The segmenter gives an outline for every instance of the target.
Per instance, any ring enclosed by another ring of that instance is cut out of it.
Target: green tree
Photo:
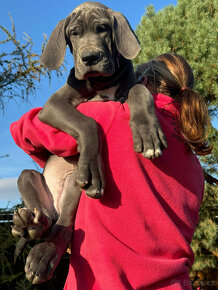
[[[11,32],[0,24],[0,30],[6,39],[0,40],[0,110],[3,110],[6,103],[9,99],[13,99],[18,98],[27,101],[29,96],[34,93],[40,82],[44,76],[51,80],[51,71],[47,69],[40,63],[39,58],[39,54],[33,51],[33,43],[30,37],[25,32],[24,35],[25,37],[21,40],[17,40],[15,28],[12,17],[11,18],[12,25]],[[42,45],[42,49],[43,51],[46,42],[46,38],[45,36]],[[55,75],[59,76],[62,75],[62,70],[58,70]]]
[[[178,0],[177,6],[169,6],[155,13],[154,6],[148,6],[146,12],[136,30],[136,33],[142,45],[142,50],[135,60],[135,65],[145,62],[162,53],[168,52],[172,52],[180,54],[189,62],[193,69],[196,81],[195,86],[195,90],[203,96],[207,104],[212,119],[216,116],[217,110],[217,69],[216,65],[217,53],[216,38],[217,40],[217,20],[216,16],[217,8],[217,1],[213,0]],[[199,224],[193,239],[192,246],[196,256],[195,264],[193,266],[193,270],[202,270],[208,268],[216,268],[218,252],[217,245],[217,227],[216,220],[218,215],[217,210],[217,203],[218,199],[216,186],[217,182],[217,167],[218,153],[217,130],[212,127],[210,135],[210,139],[214,146],[212,155],[200,158],[204,170],[206,182],[204,199],[201,207]]]

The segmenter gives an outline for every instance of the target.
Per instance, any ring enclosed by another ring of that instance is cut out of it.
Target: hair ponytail
[[[206,104],[200,95],[199,95],[191,89],[186,87],[181,90],[178,96],[179,101],[180,105],[179,126],[180,126],[181,133],[183,137],[193,151],[198,155],[206,155],[211,153],[212,147],[208,144],[207,140],[208,134],[208,130],[210,125],[210,121]]]
[[[176,101],[181,104],[179,120],[179,124],[182,136],[192,150],[199,155],[206,155],[211,153],[212,147],[207,142],[208,132],[210,121],[206,104],[201,96],[193,91],[194,81],[193,71],[188,63],[181,55],[166,53],[161,55],[160,55],[147,63],[140,65],[137,69],[136,76],[139,75],[142,79],[146,74],[147,80],[147,85],[152,84],[157,92],[170,96]]]

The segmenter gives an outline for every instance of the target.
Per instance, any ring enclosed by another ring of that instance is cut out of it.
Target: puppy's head
[[[41,62],[50,69],[58,69],[61,65],[64,59],[67,45],[69,45],[71,51],[74,57],[75,71],[76,78],[81,79],[86,79],[90,77],[103,76],[111,76],[115,71],[117,57],[119,53],[125,58],[132,59],[137,55],[140,50],[140,45],[135,34],[124,16],[120,13],[116,12],[97,2],[88,1],[80,5],[70,13],[66,19],[60,21],[53,31],[41,56]]]

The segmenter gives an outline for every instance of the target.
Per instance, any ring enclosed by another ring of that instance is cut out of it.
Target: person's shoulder
[[[92,101],[94,102],[88,102],[80,104],[77,108],[79,111],[86,115],[95,119],[96,121],[101,119],[102,118],[113,116],[119,110],[123,110],[123,105],[119,102],[112,101],[102,102]]]
[[[154,102],[156,109],[156,111],[164,113],[169,113],[177,117],[179,116],[179,112],[180,106],[178,102],[177,102],[172,98],[166,95],[162,94],[153,94]]]
[[[93,118],[106,132],[113,122],[115,118],[115,116],[119,115],[123,112],[125,111],[123,106],[124,105],[119,102],[109,101],[105,102],[88,102],[80,104],[77,108],[79,111],[87,116]]]
[[[121,104],[120,102],[110,101],[103,102],[99,101],[91,101],[87,102],[80,104],[77,108],[80,110],[98,111],[99,110],[115,110],[121,106]]]

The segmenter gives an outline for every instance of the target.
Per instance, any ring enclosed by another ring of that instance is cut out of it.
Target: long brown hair
[[[136,76],[143,76],[143,73],[147,78],[147,82],[155,88],[157,92],[167,95],[175,99],[175,101],[180,103],[179,124],[182,136],[192,150],[199,155],[206,155],[210,153],[212,148],[208,143],[207,139],[208,135],[208,131],[210,124],[210,120],[207,107],[202,97],[193,90],[194,82],[194,78],[192,70],[190,66],[184,58],[176,54],[165,53],[138,67],[136,72]]]

